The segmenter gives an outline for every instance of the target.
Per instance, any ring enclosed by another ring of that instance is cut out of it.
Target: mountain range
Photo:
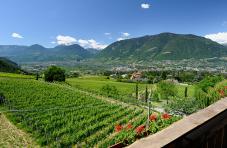
[[[82,47],[81,46],[76,44],[68,46],[62,45],[57,46],[53,48],[46,48],[40,45],[36,44],[29,46],[5,45],[0,45],[0,56],[2,57],[6,57],[10,59],[19,63],[28,62],[38,62],[57,61],[73,61],[71,60],[79,61],[88,58],[92,57],[95,53],[94,51],[91,51],[92,49],[87,50]]]
[[[30,46],[3,45],[0,46],[0,57],[6,57],[12,60],[20,63],[25,62],[35,62],[58,61],[79,61],[91,58],[98,61],[108,61],[114,60],[123,61],[129,61],[134,62],[138,61],[167,60],[199,59],[212,58],[216,57],[219,58],[223,57],[227,57],[227,47],[217,43],[209,39],[202,37],[190,34],[161,33],[161,34],[146,36],[118,41],[111,44],[107,47],[100,51],[92,48],[86,49],[76,44],[68,46],[62,45],[57,46],[53,48],[46,48],[42,46],[37,44]]]

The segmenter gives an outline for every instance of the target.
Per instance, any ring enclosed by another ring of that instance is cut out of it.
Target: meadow
[[[13,78],[18,78],[29,79],[33,79],[36,77],[32,75],[26,75],[20,74],[10,73],[0,72],[0,77],[4,77]]]
[[[101,88],[106,85],[111,85],[116,87],[120,95],[120,97],[114,99],[118,99],[121,101],[128,103],[139,103],[135,101],[135,95],[136,83],[120,82],[119,82],[115,79],[109,78],[111,79],[107,79],[107,77],[103,76],[82,76],[84,77],[74,78],[68,78],[66,81],[68,84],[75,88],[81,89],[87,91],[98,94],[101,94]],[[195,88],[193,85],[188,85],[176,84],[177,96],[177,97],[182,98],[186,97],[185,96],[185,87],[189,88],[188,89],[188,97],[193,97]],[[149,89],[154,89],[156,86],[156,84],[151,84],[139,83],[138,85],[138,89],[140,94],[144,94],[147,85],[149,91]],[[162,106],[162,100],[157,101],[159,102],[154,102],[154,104],[158,106]],[[153,98],[154,100],[157,98]]]

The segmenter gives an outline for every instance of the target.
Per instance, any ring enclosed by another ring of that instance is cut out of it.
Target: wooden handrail
[[[216,146],[219,145],[219,147],[227,147],[227,98],[224,98],[209,106],[208,107],[188,116],[179,121],[174,123],[165,129],[155,134],[139,140],[135,142],[128,147],[132,148],[136,148],[140,147],[145,148],[155,148],[166,147],[170,148],[183,147],[203,146],[204,144],[208,147]]]

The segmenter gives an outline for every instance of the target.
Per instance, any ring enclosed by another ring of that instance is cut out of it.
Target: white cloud
[[[56,43],[55,41],[53,41],[49,43],[53,44],[57,44]]]
[[[221,44],[227,44],[227,32],[219,32],[221,33],[211,34],[205,35],[205,37],[210,39]]]
[[[70,36],[67,36],[59,35],[56,37],[57,43],[57,44],[62,45],[70,45],[75,44],[77,40],[74,38]]]
[[[107,36],[111,35],[111,33],[107,32],[103,34]]]
[[[15,33],[13,33],[10,35],[14,38],[18,38],[20,39],[25,38],[23,36],[19,34],[14,32]]]
[[[126,38],[119,37],[118,39],[117,37],[117,41],[120,41],[126,39]]]
[[[78,44],[83,47],[86,48],[93,48],[98,49],[100,50],[105,48],[106,47],[108,46],[106,44],[102,44],[98,42],[93,39],[88,40],[82,39],[77,40],[73,37],[69,36],[58,35],[56,38],[57,41],[56,42],[54,41],[50,42],[53,44],[58,43],[56,44],[63,45],[67,45]]]
[[[122,32],[120,37],[116,39],[118,40],[116,41],[119,41],[124,40],[129,38],[130,34],[126,32]]]
[[[112,38],[112,34],[108,32],[104,33],[105,36],[107,36],[107,38],[111,40]]]
[[[79,39],[78,42],[78,44],[85,48],[93,48],[101,50],[102,49],[106,48],[108,46],[106,44],[102,44],[98,42],[93,39],[87,40]]]
[[[126,32],[125,32],[121,34],[123,35],[122,36],[126,37],[130,36],[130,34]]]
[[[141,8],[145,9],[149,9],[150,8],[150,4],[146,3],[142,3],[141,6]]]

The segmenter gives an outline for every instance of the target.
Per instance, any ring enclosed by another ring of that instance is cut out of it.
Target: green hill
[[[118,41],[110,45],[99,53],[98,58],[110,60],[126,60],[137,61],[144,60],[148,61],[153,60],[178,60],[189,59],[193,58],[196,59],[200,59],[218,57],[222,57],[227,55],[227,48],[221,45],[206,38],[194,35],[188,34],[188,35],[168,33],[162,33],[157,35],[147,36]]]
[[[20,67],[15,63],[11,61],[6,58],[0,57],[0,72],[13,72],[11,73],[20,72],[21,71]]]

